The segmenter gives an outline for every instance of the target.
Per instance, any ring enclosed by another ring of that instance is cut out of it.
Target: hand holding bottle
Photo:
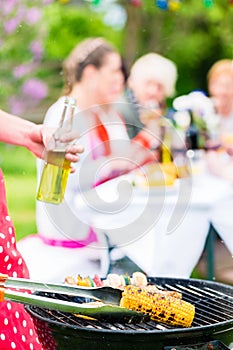
[[[76,142],[79,138],[80,134],[75,131],[76,132],[72,132],[61,135],[60,140],[64,144],[65,150],[65,158],[72,163],[76,163],[78,162],[80,158],[79,154],[82,154],[84,150],[84,147]],[[46,151],[50,149],[52,150],[52,144],[54,144],[54,140],[53,137],[55,131],[57,131],[53,128],[50,128],[46,126],[42,126],[42,132],[43,142],[45,146],[46,144]],[[71,163],[71,168],[70,172],[73,173],[75,172],[75,168],[73,168]],[[43,153],[42,157],[43,157],[44,160],[47,156],[48,155]]]
[[[67,157],[66,155],[68,146],[73,147],[69,145],[69,140],[74,140],[75,135],[72,131],[73,118],[76,104],[74,99],[70,98],[66,98],[65,101],[61,119],[58,129],[56,130],[51,139],[46,150],[45,162],[38,191],[37,198],[38,200],[48,202],[54,204],[60,204],[64,197],[66,186],[68,179],[69,174],[71,170],[71,160],[72,156]]]

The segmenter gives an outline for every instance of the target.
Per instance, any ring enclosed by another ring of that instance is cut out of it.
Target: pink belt
[[[68,248],[82,248],[88,245],[93,242],[98,242],[96,234],[93,230],[94,229],[90,228],[88,236],[85,239],[76,241],[77,240],[66,240],[52,239],[44,236],[40,233],[37,234],[37,235],[43,242],[44,243],[51,246],[61,247]]]

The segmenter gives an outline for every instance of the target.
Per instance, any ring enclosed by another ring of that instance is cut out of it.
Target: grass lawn
[[[35,214],[36,182],[36,171],[35,162],[36,158],[25,149],[18,147],[0,144],[0,167],[2,168],[4,175],[6,187],[8,208],[9,213],[14,223],[16,231],[16,236],[17,240],[30,234],[36,232]]]
[[[9,213],[15,225],[16,233],[17,240],[29,234],[36,232],[35,215],[35,198],[36,194],[35,189],[36,185],[35,178],[33,178],[29,175],[22,175],[17,176],[11,175],[7,175],[5,178],[7,191],[8,207]]]

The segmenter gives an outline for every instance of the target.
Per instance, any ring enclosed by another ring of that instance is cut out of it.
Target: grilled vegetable
[[[132,284],[139,287],[147,286],[148,283],[147,278],[145,274],[141,272],[134,272],[132,275]]]
[[[88,276],[89,277],[84,277],[84,278],[79,275],[78,274],[77,280],[77,284],[78,286],[91,287],[95,287],[95,284],[92,278]]]
[[[76,285],[86,287],[94,287],[109,286],[115,288],[123,289],[125,285],[130,285],[130,284],[142,287],[146,286],[148,282],[147,279],[146,275],[141,272],[134,272],[131,279],[128,274],[121,275],[113,273],[108,274],[106,278],[107,279],[102,280],[99,275],[96,274],[93,279],[89,276],[83,277],[79,275],[75,278],[71,276],[67,276],[65,279],[65,283],[73,285]]]
[[[122,281],[120,275],[113,273],[107,275],[107,279],[103,281],[105,286],[110,286],[114,288],[118,288],[122,285]]]
[[[71,276],[68,276],[66,277],[64,282],[67,284],[72,285],[77,285],[76,280],[75,278]]]
[[[95,274],[94,278],[93,279],[94,282],[96,287],[100,287],[103,286],[103,283],[100,277],[98,276],[100,275]]]
[[[194,317],[195,311],[195,307],[191,304],[183,300],[179,297],[175,297],[171,292],[161,291],[148,291],[147,289],[130,285],[125,287],[123,292],[121,301],[119,305],[128,308],[132,310],[139,311],[149,315],[151,319],[158,322],[176,326],[190,327],[192,323]]]
[[[106,286],[110,286],[114,288],[118,288],[123,289],[124,287],[124,286],[132,284],[130,277],[128,274],[121,275],[113,273],[109,274],[108,274],[106,279],[103,282],[104,285]]]
[[[131,284],[131,280],[129,275],[127,274],[123,274],[125,275],[120,275],[121,281],[121,285],[124,286],[129,285]]]

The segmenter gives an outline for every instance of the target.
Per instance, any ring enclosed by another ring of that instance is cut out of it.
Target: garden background
[[[63,60],[74,46],[82,39],[91,36],[103,36],[114,44],[121,53],[129,67],[134,60],[141,55],[151,51],[160,53],[175,61],[177,65],[179,74],[176,95],[186,94],[193,90],[199,89],[206,92],[206,74],[211,65],[217,60],[223,58],[233,58],[233,0],[227,0],[120,0],[33,0],[0,0],[0,61],[0,104],[1,108],[38,123],[42,122],[47,108],[60,96],[63,82],[61,71],[61,65]],[[0,144],[0,165],[3,169],[5,176],[10,214],[15,224],[17,239],[32,233],[36,232],[35,217],[36,176],[35,159],[28,151],[18,147]]]

